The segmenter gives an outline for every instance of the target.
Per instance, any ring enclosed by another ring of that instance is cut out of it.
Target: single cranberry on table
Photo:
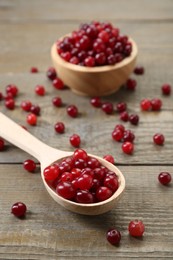
[[[78,108],[74,105],[69,105],[67,108],[67,113],[69,116],[74,118],[78,116]]]
[[[27,115],[27,119],[26,119],[28,124],[34,126],[37,124],[37,117],[34,113],[30,113]]]
[[[141,100],[140,104],[141,110],[146,111],[150,111],[152,109],[151,100],[147,99],[142,99],[144,100]]]
[[[130,90],[134,91],[137,85],[137,83],[135,79],[133,79],[129,78],[126,83],[126,87],[129,91]]]
[[[160,99],[156,98],[155,98],[151,100],[151,106],[153,111],[160,111],[162,106],[162,101]]]
[[[132,142],[127,141],[123,143],[122,146],[122,151],[126,154],[132,154],[134,150],[134,146]]]
[[[40,114],[40,110],[41,110],[40,106],[36,105],[33,105],[32,103],[30,110],[30,112],[36,115],[37,116],[41,115]]]
[[[15,216],[21,218],[19,217],[24,217],[26,213],[27,209],[26,205],[22,202],[17,202],[13,204],[11,208],[11,213]]]
[[[119,129],[115,129],[114,131],[113,129],[112,136],[113,140],[117,141],[118,142],[122,140],[124,135],[123,131],[122,131]]]
[[[23,166],[26,171],[30,172],[34,172],[36,168],[36,164],[33,160],[29,159],[27,161],[26,159],[23,163]]]
[[[144,67],[142,66],[136,66],[134,69],[134,73],[137,75],[143,75],[145,71]]]
[[[129,120],[129,115],[127,111],[123,111],[125,112],[121,112],[119,116],[120,120],[125,121],[123,122],[128,122]]]
[[[168,96],[171,94],[172,88],[170,84],[164,84],[163,86],[162,84],[161,91],[162,89],[162,94]]]
[[[31,67],[30,72],[33,73],[38,73],[39,71],[37,67]]]
[[[124,134],[125,128],[122,124],[118,124],[116,125],[115,126],[114,130],[119,129],[117,130],[121,130]]]
[[[55,78],[52,82],[52,83],[55,88],[55,89],[62,90],[66,87],[65,86],[63,82],[60,78],[56,77],[58,78]]]
[[[13,98],[10,98],[5,100],[5,104],[6,108],[10,110],[14,110],[15,108],[15,102]]]
[[[113,112],[113,104],[110,102],[104,102],[101,107],[103,111],[107,114],[112,114]]]
[[[102,106],[102,102],[100,98],[101,97],[94,97],[92,98],[91,98],[90,102],[92,106],[97,107],[95,108],[100,108]]]
[[[130,130],[125,130],[123,134],[123,141],[126,142],[133,142],[135,138],[135,137],[134,133]]]
[[[156,133],[153,137],[153,140],[156,145],[163,145],[165,140],[165,139],[164,135],[160,133]]]
[[[170,183],[172,179],[171,174],[168,172],[162,172],[158,175],[158,179],[159,181],[162,185],[166,185]]]
[[[63,122],[57,122],[54,127],[54,128],[56,132],[61,134],[64,133],[65,129],[65,126]]]
[[[10,84],[6,86],[6,92],[7,94],[11,94],[13,96],[11,97],[16,97],[19,91],[17,86],[13,84]]]
[[[130,235],[134,237],[142,237],[145,230],[145,227],[142,221],[138,220],[134,220],[130,222],[128,226],[128,230]]]
[[[5,143],[3,139],[0,137],[0,151],[3,151],[5,147]]]
[[[81,142],[80,136],[76,134],[72,134],[74,135],[70,136],[69,140],[70,140],[71,145],[75,147],[79,147]]]
[[[138,125],[139,121],[139,116],[136,114],[131,114],[129,117],[129,122],[134,125]]]
[[[21,107],[24,111],[29,112],[31,109],[32,104],[31,101],[27,100],[23,100],[25,101],[22,101],[20,107],[21,105]]]
[[[115,163],[115,160],[113,156],[109,154],[105,155],[104,154],[103,159],[104,159],[109,162],[113,164]]]
[[[48,69],[46,73],[47,77],[51,80],[53,81],[56,77],[57,79],[57,74],[55,69],[52,67],[48,68]]]
[[[42,85],[37,85],[35,88],[35,93],[40,96],[44,96],[46,91],[45,92],[45,87]]]
[[[109,243],[113,245],[119,245],[121,239],[121,235],[120,231],[116,230],[118,229],[112,228],[108,230],[106,236]]]
[[[62,105],[62,99],[59,97],[54,97],[52,100],[52,104],[56,107],[61,107]]]
[[[116,110],[119,112],[123,112],[127,110],[127,104],[124,102],[119,102],[116,106]]]

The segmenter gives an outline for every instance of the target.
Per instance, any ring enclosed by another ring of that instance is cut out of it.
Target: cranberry
[[[95,56],[95,61],[98,66],[100,65],[104,65],[106,62],[106,56],[102,51],[101,53],[97,53]]]
[[[117,129],[123,132],[124,134],[125,128],[122,124],[117,124],[114,129],[114,130],[118,130]]]
[[[32,104],[29,100],[24,100],[26,101],[22,101],[21,104],[21,108],[25,111],[29,112],[31,108]]]
[[[85,203],[83,204],[88,203],[86,204],[92,203],[94,202],[94,198],[92,193],[86,190],[81,190],[77,191],[75,198],[75,201],[79,203]]]
[[[165,95],[170,95],[171,93],[171,85],[169,84],[164,84],[163,86],[162,84],[161,91],[162,89],[162,94]]]
[[[54,181],[58,176],[60,172],[59,168],[57,168],[59,167],[55,165],[51,165],[45,168],[43,173],[44,175],[45,180],[48,181]]]
[[[166,185],[170,183],[172,178],[170,173],[168,172],[161,172],[158,177],[159,182],[164,185]]]
[[[96,192],[96,197],[98,200],[99,201],[104,201],[111,197],[113,193],[112,190],[107,187],[102,186],[98,188]]]
[[[67,107],[67,111],[68,115],[74,118],[78,116],[78,108],[74,105],[70,105]]]
[[[141,109],[144,111],[150,111],[152,108],[151,101],[148,99],[143,99],[140,103]]]
[[[143,234],[145,230],[145,227],[142,221],[138,220],[133,220],[135,221],[131,221],[129,224],[128,229],[131,236],[137,237],[141,237]]]
[[[101,107],[102,103],[101,99],[98,97],[93,97],[90,101],[91,105],[97,108]]]
[[[60,54],[61,58],[63,58],[65,61],[73,63],[71,60],[71,53],[68,51]],[[74,57],[73,56],[73,58],[74,58]],[[76,58],[76,57],[75,56],[75,58]]]
[[[84,65],[87,67],[94,67],[95,65],[95,61],[94,57],[90,56],[89,56],[85,58],[84,61]]]
[[[78,189],[84,190],[88,190],[92,187],[92,183],[93,179],[91,175],[89,174],[85,174],[86,173],[82,174],[82,175],[78,177],[76,185]]]
[[[74,57],[70,58],[69,62],[76,65],[79,64],[79,59],[77,57],[73,56]]]
[[[31,67],[30,72],[33,73],[38,73],[39,71],[37,67]]]
[[[62,133],[60,134],[64,133],[65,127],[64,123],[61,122],[57,122],[54,127],[54,128],[57,133]]]
[[[35,126],[37,123],[37,116],[35,114],[31,113],[30,112],[27,116],[27,123],[33,126]]]
[[[45,87],[41,85],[37,85],[35,88],[35,93],[40,96],[44,96],[45,94]]]
[[[76,161],[75,159],[74,167],[77,168],[82,169],[86,167],[87,167],[87,162],[85,160],[81,159],[77,159]]]
[[[112,133],[112,138],[116,141],[121,141],[123,137],[124,134],[123,133],[120,129],[115,129]]]
[[[75,147],[79,147],[81,142],[80,136],[76,134],[72,134],[74,135],[70,136],[70,141],[71,145]]]
[[[38,116],[40,115],[40,109],[41,111],[40,106],[36,105],[32,105],[30,109],[30,112]]]
[[[110,189],[114,192],[118,189],[119,186],[117,177],[114,175],[115,176],[111,175],[108,175],[110,176],[106,176],[104,180],[104,186],[109,188]]]
[[[91,157],[88,159],[87,165],[88,163],[88,167],[89,167],[93,169],[99,167],[100,167],[100,161],[99,163],[98,159]]]
[[[65,88],[63,81],[59,78],[55,78],[52,83],[53,83],[53,85],[56,89],[61,90]]]
[[[93,170],[94,175],[93,173],[93,176],[94,178],[100,180],[101,182],[104,178],[106,173],[105,172],[103,168],[99,167],[95,168]]]
[[[85,153],[87,152],[82,149],[77,149],[76,151],[75,149],[73,156],[75,160],[81,159],[85,161],[87,161],[88,157],[87,153]]]
[[[139,120],[139,116],[135,114],[132,114],[129,116],[129,120],[131,124],[136,125],[138,124]]]
[[[153,140],[155,144],[159,145],[163,145],[165,140],[164,135],[159,133],[157,133],[153,136]]]
[[[0,151],[3,151],[5,147],[5,144],[3,139],[1,137],[0,140]]]
[[[133,142],[135,138],[135,137],[134,133],[130,130],[125,130],[123,134],[123,138],[124,142]]]
[[[144,67],[140,66],[136,66],[134,70],[134,73],[137,75],[143,75],[144,73]]]
[[[73,179],[73,174],[70,172],[64,172],[61,176],[61,181],[64,182],[64,181],[71,182]]]
[[[132,142],[127,142],[127,141],[122,144],[122,149],[124,153],[128,154],[132,154],[134,149],[134,146]]]
[[[155,98],[151,100],[151,106],[153,111],[159,111],[161,109],[162,105],[162,101],[159,99]]]
[[[15,103],[14,99],[10,98],[11,99],[6,99],[5,101],[5,105],[7,109],[12,110],[15,108]]]
[[[17,86],[13,84],[10,84],[6,86],[6,92],[7,94],[11,94],[13,98],[14,97],[18,94],[18,87]]]
[[[25,204],[21,202],[16,202],[16,203],[12,205],[11,212],[11,213],[17,217],[24,217],[27,210],[27,208]]]
[[[117,230],[113,228],[111,229],[109,229],[106,235],[108,242],[112,244],[113,245],[118,245],[120,243],[121,237],[121,233]]]
[[[127,122],[129,120],[129,116],[127,111],[122,112],[120,114],[120,118],[122,121]]]
[[[102,110],[107,114],[112,114],[113,112],[113,104],[109,102],[106,102],[102,104]]]
[[[56,107],[61,107],[62,105],[62,99],[59,97],[54,97],[52,100],[52,104]]]
[[[76,193],[76,191],[73,186],[70,182],[61,182],[57,185],[56,190],[57,194],[66,199],[71,199],[75,197]]]
[[[2,93],[0,91],[0,101],[4,98]]]
[[[53,67],[49,67],[51,68],[48,68],[47,73],[46,73],[48,78],[51,80],[55,80],[53,79],[57,78],[57,74],[55,69]]]
[[[117,104],[116,107],[117,111],[120,112],[124,112],[127,108],[127,107],[126,103],[122,102],[121,102]]]
[[[126,84],[126,88],[129,90],[135,90],[137,83],[135,79],[131,79],[131,78],[127,80]]]
[[[112,155],[108,154],[109,155],[106,155],[102,158],[109,162],[113,164],[115,163],[114,157]]]
[[[24,161],[23,166],[25,170],[30,172],[34,172],[36,168],[36,163],[32,160],[29,159]]]

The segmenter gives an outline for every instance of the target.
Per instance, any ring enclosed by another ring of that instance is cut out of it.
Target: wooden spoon
[[[74,152],[69,152],[63,151],[53,148],[42,142],[28,132],[19,125],[10,119],[6,116],[0,112],[0,136],[33,156],[40,161],[41,165],[41,174],[44,185],[50,195],[56,202],[64,207],[69,210],[78,213],[88,215],[96,215],[104,213],[112,209],[116,204],[125,188],[125,180],[123,175],[117,167],[100,157],[90,154],[89,155],[98,159],[101,163],[103,165],[110,169],[111,171],[115,172],[118,177],[119,183],[119,187],[117,191],[108,199],[102,202],[95,203],[89,204],[84,204],[78,203],[65,199],[61,197],[53,190],[49,187],[44,178],[43,172],[46,167],[58,160],[71,156]]]

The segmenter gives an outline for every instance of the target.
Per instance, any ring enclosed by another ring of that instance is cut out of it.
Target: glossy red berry
[[[5,143],[3,139],[1,137],[0,140],[0,151],[3,151],[5,147]]]
[[[140,66],[136,66],[134,70],[134,73],[137,75],[143,75],[145,71],[144,68],[145,67]]]
[[[123,133],[120,129],[116,129],[112,132],[112,136],[113,140],[117,141],[121,141],[123,137],[124,134]]]
[[[103,159],[104,159],[109,162],[113,164],[115,164],[115,160],[113,156],[109,154],[108,154],[104,156],[103,155]]]
[[[102,104],[102,102],[100,98],[98,97],[94,97],[92,98],[91,98],[90,102],[92,106],[97,107],[95,108],[100,108]]]
[[[142,221],[138,220],[133,220],[135,221],[131,221],[129,224],[128,229],[130,235],[136,237],[142,237],[143,234],[145,230],[145,227]]]
[[[113,104],[109,102],[106,102],[102,104],[102,110],[107,114],[112,114],[113,112]]]
[[[165,140],[164,135],[159,133],[157,133],[153,136],[153,140],[155,144],[159,145],[163,145]]]
[[[18,93],[18,87],[17,86],[13,84],[10,84],[6,86],[6,92],[7,94],[11,94],[13,96],[11,97],[16,97]]]
[[[110,176],[106,176],[104,179],[104,182],[103,183],[105,187],[107,187],[113,191],[111,192],[114,192],[118,189],[119,185],[117,176],[115,175],[108,175]]]
[[[11,213],[17,217],[24,217],[26,213],[27,209],[26,205],[24,203],[20,202],[17,202],[13,204],[11,209]]]
[[[87,67],[94,67],[95,65],[95,61],[94,57],[89,56],[87,57],[86,57],[84,61],[84,65]]]
[[[32,105],[30,109],[30,112],[38,116],[40,115],[40,109],[41,111],[40,106],[36,105]]]
[[[135,79],[128,79],[126,83],[126,88],[129,90],[133,90],[131,91],[135,90],[135,89],[137,85],[137,83]]]
[[[116,109],[118,112],[122,112],[126,111],[127,107],[127,104],[125,102],[121,102],[116,105]]]
[[[15,108],[15,103],[14,99],[10,98],[5,100],[5,104],[6,108],[10,110],[14,110]]]
[[[135,138],[135,137],[134,133],[130,130],[125,130],[123,134],[123,141],[126,142],[133,142]]]
[[[21,102],[21,105],[20,105],[23,110],[29,112],[31,108],[32,104],[29,100],[25,100]]]
[[[89,190],[92,186],[93,177],[89,174],[83,173],[82,175],[77,178],[76,187],[81,190]]]
[[[122,151],[127,154],[132,154],[134,150],[134,147],[133,143],[127,141],[123,143],[122,146]]]
[[[63,82],[60,78],[55,78],[52,83],[53,83],[53,85],[56,89],[61,90],[65,88],[65,86]]]
[[[138,124],[139,120],[139,116],[136,114],[132,114],[129,116],[129,120],[131,124],[136,125]]]
[[[36,168],[36,164],[33,160],[29,159],[27,161],[26,159],[23,163],[23,166],[26,171],[30,172],[34,172]]]
[[[52,67],[48,68],[48,69],[46,73],[47,77],[51,80],[53,81],[56,77],[57,79],[57,74],[55,69]]]
[[[162,89],[162,94],[164,95],[168,95],[167,96],[171,94],[171,92],[172,88],[170,84],[164,84],[163,86],[162,84],[161,91]]]
[[[57,122],[54,127],[54,128],[56,132],[61,134],[64,133],[65,129],[65,126],[63,122]]]
[[[119,130],[123,132],[124,134],[125,128],[122,124],[118,124],[116,125],[115,126],[114,130],[118,129]]]
[[[76,160],[81,159],[85,161],[89,160],[88,159],[88,156],[85,150],[81,149],[77,149],[74,151],[73,158]]]
[[[35,88],[35,93],[40,96],[44,96],[45,94],[45,87],[42,85],[37,85]]]
[[[45,180],[49,182],[50,181],[54,181],[58,176],[60,172],[59,167],[56,165],[51,165],[45,168],[43,173],[44,175]]]
[[[143,99],[140,103],[140,106],[143,111],[150,111],[152,109],[151,100],[147,99]]]
[[[37,67],[31,67],[30,72],[33,73],[38,73],[39,71]]]
[[[74,135],[70,136],[70,139],[69,139],[72,146],[77,147],[79,147],[81,142],[80,136],[76,134],[72,134]]]
[[[79,203],[85,203],[83,204],[87,203],[87,204],[95,202],[94,201],[94,197],[92,193],[86,190],[78,190],[75,197],[75,201]]]
[[[74,105],[70,105],[67,107],[67,111],[68,115],[74,118],[78,116],[78,108]]]
[[[118,229],[113,228],[108,230],[106,235],[108,242],[112,244],[113,245],[119,245],[121,239],[121,235],[120,231],[116,230]]]
[[[98,201],[103,201],[111,197],[113,193],[112,190],[107,187],[103,186],[102,186],[98,188],[96,192],[96,197]]]
[[[120,115],[120,120],[125,121],[123,122],[127,122],[129,119],[129,115],[127,111],[123,111],[125,112],[121,112]]]
[[[27,123],[33,126],[35,126],[37,123],[37,116],[35,114],[31,113],[30,112],[27,116]]]
[[[59,97],[54,97],[52,100],[52,104],[56,107],[61,107],[62,105],[62,99]]]
[[[170,183],[172,178],[170,173],[168,172],[161,172],[158,177],[159,182],[164,185],[166,185]]]
[[[156,98],[155,98],[151,100],[151,106],[153,111],[159,111],[161,109],[162,105],[162,101],[160,99]]]
[[[67,182],[61,182],[57,185],[56,190],[57,194],[66,199],[71,199],[75,197],[76,193],[76,191],[73,185],[71,184],[73,183]]]

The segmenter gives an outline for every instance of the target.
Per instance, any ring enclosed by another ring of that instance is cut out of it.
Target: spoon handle
[[[31,134],[26,130],[24,129],[18,124],[13,121],[2,113],[0,111],[0,136],[21,149],[30,154],[40,161],[43,161],[45,157],[48,161],[49,158],[46,157],[51,157],[50,159],[52,159],[52,157],[56,157],[56,158],[61,157],[65,152],[51,147],[39,140]]]

